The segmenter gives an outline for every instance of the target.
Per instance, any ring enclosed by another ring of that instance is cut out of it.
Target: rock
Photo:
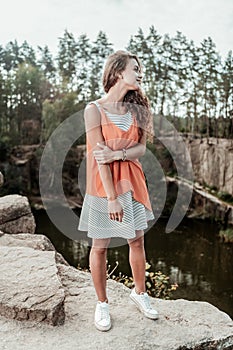
[[[204,186],[208,186],[214,188],[220,192],[227,193],[233,196],[233,143],[232,139],[214,138],[212,137],[208,138],[194,138],[193,135],[186,137],[182,134],[179,134],[180,138],[169,137],[163,136],[159,137],[159,141],[155,140],[156,154],[160,154],[159,160],[165,173],[173,172],[177,172],[177,165],[180,165],[184,172],[182,177],[185,177],[185,170],[187,166],[187,162],[182,145],[184,143],[190,155],[194,178],[195,181]],[[174,159],[170,156],[165,156],[166,152],[166,148],[165,145],[171,145],[169,150],[172,149],[175,155]]]
[[[192,218],[197,218],[204,219],[206,218],[213,219],[222,223],[225,227],[233,225],[233,206],[219,199],[215,196],[203,190],[198,184],[194,183],[193,187],[187,182],[184,179],[180,180],[179,179],[167,176],[166,178],[169,188],[168,194],[167,198],[172,198],[172,200],[176,199],[178,189],[181,184],[187,187],[187,190],[192,191],[192,198],[189,207],[187,217]]]
[[[74,267],[58,264],[58,270],[65,293],[65,307],[66,321],[61,327],[51,328],[41,323],[32,323],[22,322],[18,323],[0,318],[0,327],[4,332],[4,339],[5,349],[29,350],[37,350],[39,343],[41,349],[56,349],[69,350],[73,348],[85,350],[92,349],[102,349],[113,350],[117,349],[130,350],[147,350],[151,349],[162,350],[188,350],[233,349],[233,323],[229,316],[207,302],[188,301],[183,299],[170,301],[151,298],[151,303],[159,312],[160,316],[159,320],[155,321],[145,318],[129,300],[130,290],[123,285],[112,280],[107,280],[107,286],[112,322],[112,328],[109,332],[103,333],[96,330],[93,321],[96,297],[90,273],[77,270]],[[25,339],[30,339],[26,344]]]
[[[16,233],[27,232],[34,233],[35,228],[33,216],[29,214],[11,221],[0,224],[0,227],[4,232],[16,234]]]
[[[64,291],[57,273],[55,257],[55,251],[41,251],[26,247],[6,246],[0,246],[0,274],[1,278],[0,291],[0,315],[19,320],[30,320],[43,321],[52,325],[63,324],[65,319],[64,306]]]
[[[205,191],[198,189],[194,187],[193,191],[193,195],[191,204],[192,208],[191,213],[189,217],[205,218],[209,218],[214,219],[221,222],[225,227],[233,225],[233,205],[227,203],[219,199],[215,196],[210,194]]]
[[[34,233],[36,227],[34,218],[32,214],[31,209],[27,197],[15,194],[16,195],[8,195],[0,198],[0,230],[6,233],[23,233],[25,232],[30,233]]]
[[[220,349],[225,349],[227,344],[233,347],[233,323],[229,316],[220,311],[209,303],[183,300],[169,301],[151,298],[151,302],[158,310],[161,318],[157,321],[152,321],[145,318],[135,307],[135,305],[129,302],[129,296],[130,290],[123,285],[112,280],[108,280],[108,293],[113,326],[112,330],[105,337],[104,341],[105,349],[151,349],[166,350],[179,349],[181,345],[186,349],[196,349],[204,344],[204,349],[213,349],[213,345],[223,346]],[[83,323],[89,323],[91,330],[87,330],[86,335],[82,335],[89,340],[89,341],[83,339],[78,343],[82,349],[92,349],[91,340],[95,341],[95,349],[101,349],[102,338],[98,331],[96,333],[93,323],[94,310],[96,297],[90,274],[86,272],[78,271],[72,267],[58,266],[63,286],[66,288],[66,298],[65,305],[67,321],[73,320],[82,334]],[[93,304],[91,312],[87,306]]]
[[[18,246],[25,247],[29,247],[35,249],[44,251],[45,250],[49,250],[55,251],[55,249],[53,245],[49,239],[45,236],[41,234],[32,235],[30,234],[25,233],[19,234],[4,234],[3,231],[0,237],[0,246],[13,246],[17,247]]]
[[[51,242],[45,235],[41,234],[32,235],[30,234],[4,234],[4,233],[0,231],[0,246],[21,247],[27,247],[35,249],[44,251],[45,250],[50,251],[54,251],[55,253],[55,258],[57,263],[64,264],[69,266],[68,262],[64,259],[62,255],[56,251],[52,243]]]
[[[233,322],[228,315],[207,302],[180,300],[164,300],[156,298],[151,298],[151,303],[159,312],[160,317],[155,322],[144,317],[129,298],[130,290],[122,284],[110,279],[107,282],[107,292],[109,300],[112,323],[112,328],[109,332],[103,333],[96,330],[93,321],[96,302],[97,298],[90,273],[82,271],[68,265],[64,259],[57,260],[55,250],[49,239],[42,235],[20,234],[11,235],[0,232],[0,345],[1,350],[15,349],[20,350],[37,350],[39,345],[40,349],[61,350],[79,349],[86,350],[92,349],[121,350],[194,350],[233,349]]]
[[[212,138],[206,139],[207,138],[199,139],[186,139],[185,141],[191,157],[195,180],[196,179],[199,183],[206,184],[211,187],[216,187],[219,191],[226,192],[233,195],[233,144],[232,140],[228,139],[219,139],[210,137]]]
[[[55,252],[52,244],[42,234],[38,239],[36,235],[2,235],[0,239],[0,276],[3,281],[0,286],[1,296],[0,308],[1,314],[8,317],[0,317],[1,340],[0,338],[1,349],[37,350],[39,343],[41,349],[56,349],[69,350],[73,348],[85,350],[92,349],[100,349],[113,350],[117,349],[130,350],[145,350],[149,349],[164,350],[207,350],[214,349],[229,350],[233,348],[233,322],[228,315],[207,302],[189,301],[181,299],[177,300],[163,300],[151,297],[151,304],[159,311],[160,317],[157,321],[150,320],[144,317],[129,298],[130,290],[122,284],[110,279],[106,283],[112,321],[112,328],[109,332],[103,333],[96,330],[93,321],[96,302],[96,296],[91,274],[59,262],[55,265]],[[56,324],[60,327],[49,327]],[[8,320],[12,316],[15,320]],[[31,248],[26,247],[27,243]]]

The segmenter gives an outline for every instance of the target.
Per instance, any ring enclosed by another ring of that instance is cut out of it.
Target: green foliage
[[[229,228],[225,230],[220,230],[219,234],[220,238],[224,241],[222,242],[229,243],[233,243],[233,229],[231,228]]]
[[[21,172],[21,168],[20,168],[16,166],[8,166],[3,172],[4,178],[4,182],[1,188],[0,189],[0,196],[3,196],[11,194],[21,194],[22,188],[22,183],[24,180],[23,174]]]
[[[171,285],[169,281],[169,277],[165,275],[160,271],[156,272],[147,272],[146,275],[146,285],[148,294],[154,297],[160,298],[163,299],[170,299],[172,295],[172,292],[176,290],[179,286],[177,284],[173,284]]]
[[[52,104],[49,100],[45,100],[43,104],[43,108],[42,117],[43,128],[42,132],[41,139],[43,143],[47,141],[52,133],[60,123],[59,117],[62,113],[62,109],[60,106],[60,101],[57,101]]]
[[[75,92],[67,92],[62,95],[62,98],[58,99],[53,103],[49,100],[45,100],[43,104],[42,123],[43,123],[42,136],[42,142],[46,142],[52,133],[60,123],[61,123],[67,118],[80,110],[80,105],[77,101],[77,96]]]
[[[4,162],[6,160],[10,150],[9,141],[10,140],[6,137],[7,138],[1,137],[0,138],[0,162]]]
[[[39,52],[38,65],[41,71],[43,71],[44,76],[49,80],[52,82],[53,81],[54,81],[56,70],[52,55],[51,54],[47,45],[43,48],[39,46],[38,47]]]
[[[77,44],[74,37],[72,33],[69,33],[66,29],[63,36],[64,37],[59,38],[59,43],[58,48],[59,50],[57,60],[59,73],[61,77],[63,85],[70,84],[72,85],[72,82],[76,74],[76,68],[77,48]]]
[[[222,191],[218,191],[217,187],[215,186],[211,186],[207,184],[204,181],[203,185],[207,191],[208,191],[214,195],[221,200],[226,202],[230,204],[233,204],[233,196],[227,192]]]
[[[156,272],[149,272],[148,270],[150,269],[151,265],[147,263],[146,264],[146,270],[145,275],[146,287],[148,294],[154,297],[155,297],[163,299],[169,299],[171,296],[172,292],[176,290],[178,286],[177,284],[171,285],[170,286],[169,277],[161,273],[160,271]],[[110,272],[109,271],[110,267],[109,265],[107,278],[111,278],[118,282],[122,283],[129,288],[133,288],[134,284],[133,278],[123,274],[120,271],[117,276],[112,274],[113,273],[118,265],[117,261],[114,269]]]
[[[217,192],[218,199],[219,198],[222,200],[231,204],[233,204],[233,196],[230,194],[226,192],[222,192],[221,191]]]
[[[36,52],[25,40],[21,45],[16,41],[9,42],[4,48],[0,46],[0,134],[9,138],[9,142],[34,143],[46,141],[54,128],[63,120],[79,108],[83,109],[86,103],[99,97],[103,92],[101,80],[104,63],[108,55],[113,52],[113,46],[103,31],[99,32],[95,41],[91,42],[89,38],[84,33],[77,38],[67,29],[59,39],[57,57],[53,58],[47,46],[39,47]],[[146,35],[140,27],[137,33],[130,38],[127,49],[138,55],[142,62],[144,75],[143,88],[149,99],[156,119],[156,132],[170,132],[164,129],[162,116],[166,116],[178,131],[200,135],[232,138],[233,133],[232,102],[233,62],[232,51],[229,51],[225,60],[221,59],[214,43],[210,37],[203,40],[199,46],[195,46],[192,40],[188,40],[179,30],[174,37],[166,34],[162,37],[152,25]]]

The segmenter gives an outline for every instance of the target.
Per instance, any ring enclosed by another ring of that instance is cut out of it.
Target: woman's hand
[[[97,146],[101,148],[102,149],[93,151],[94,156],[98,164],[102,165],[103,164],[108,164],[116,160],[116,152],[112,150],[112,149],[105,145],[98,143],[97,142]]]
[[[113,200],[108,200],[108,213],[111,220],[115,220],[121,222],[122,222],[123,214],[123,209],[121,204],[117,198]]]

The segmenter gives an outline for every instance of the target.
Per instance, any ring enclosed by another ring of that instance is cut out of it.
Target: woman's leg
[[[92,247],[90,252],[89,259],[91,273],[98,300],[102,302],[107,300],[106,289],[106,268],[107,248],[109,244],[110,240],[111,239],[93,239]]]
[[[137,293],[144,292],[146,291],[145,282],[145,272],[146,262],[144,244],[144,231],[142,230],[136,230],[135,233],[136,233],[136,237],[132,239],[128,239],[129,249],[129,260],[135,285],[135,290],[136,288]]]

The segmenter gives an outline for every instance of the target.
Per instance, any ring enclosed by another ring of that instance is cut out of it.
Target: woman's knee
[[[107,250],[108,246],[110,242],[110,239],[93,239],[92,245],[92,249],[95,253],[100,254],[105,254]]]
[[[144,247],[144,233],[141,229],[140,231],[136,231],[136,237],[132,239],[128,239],[128,243],[131,248],[140,248]]]
[[[100,256],[101,255],[102,255],[106,254],[107,248],[101,247],[92,247],[91,250],[91,252],[96,254]]]

